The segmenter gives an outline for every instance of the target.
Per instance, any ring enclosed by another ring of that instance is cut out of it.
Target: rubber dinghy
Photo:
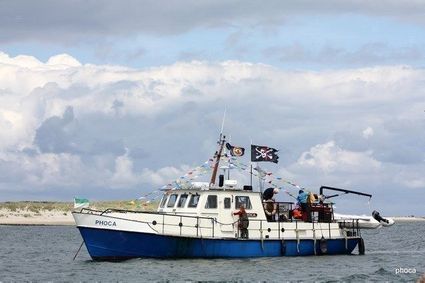
[[[357,224],[360,229],[376,229],[382,227],[382,224],[371,216],[363,215],[350,215],[344,214],[334,213],[334,220],[338,222],[342,227],[347,228],[352,228],[357,226]]]
[[[338,222],[342,227],[349,228],[356,227],[358,221],[358,227],[361,229],[376,229],[382,227],[387,227],[391,226],[395,223],[393,219],[389,218],[383,218],[376,210],[372,212],[372,216],[362,215],[350,215],[344,214],[334,213],[334,220]]]

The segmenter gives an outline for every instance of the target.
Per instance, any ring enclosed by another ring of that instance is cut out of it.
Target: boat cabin
[[[167,191],[164,195],[158,207],[157,211],[161,213],[205,217],[211,217],[216,219],[221,222],[230,223],[237,217],[232,214],[243,205],[249,217],[258,219],[265,220],[265,215],[262,209],[261,196],[260,192],[254,192],[245,185],[245,189],[236,187],[236,182],[228,182],[224,187],[208,187],[208,183],[202,183],[198,182],[193,184],[189,189],[179,189]]]
[[[297,216],[293,214],[294,203],[290,202],[263,202],[261,193],[252,191],[252,186],[237,187],[236,180],[229,180],[224,186],[220,187],[215,186],[209,187],[209,183],[199,182],[193,183],[191,187],[186,189],[181,189],[169,190],[165,192],[159,204],[157,211],[158,213],[214,218],[221,222],[226,223],[234,222],[237,217],[232,214],[239,209],[242,204],[243,205],[250,219],[272,222],[289,222],[295,220]],[[309,206],[311,207],[311,216],[304,221],[329,222],[332,220],[331,209],[328,204],[314,205]],[[274,212],[271,216],[267,217],[266,213],[268,204],[274,206]]]

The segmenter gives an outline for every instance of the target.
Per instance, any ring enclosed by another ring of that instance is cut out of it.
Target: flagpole
[[[264,184],[263,175],[265,172],[257,163],[256,166],[258,174],[259,180],[259,184],[261,196],[263,196]]]
[[[251,161],[250,168],[250,185],[252,188],[252,163]]]
[[[222,132],[220,135],[220,148],[218,152],[216,152],[215,165],[213,169],[213,170],[210,182],[210,187],[215,184],[215,181],[219,164],[225,141],[225,136],[222,136]]]
[[[253,176],[252,168],[253,170],[252,163],[252,156],[250,159],[250,185],[252,189],[252,174]],[[252,155],[252,138],[251,140],[251,157]]]
[[[224,152],[226,157],[227,157],[227,180],[230,180],[230,173],[231,165],[231,161],[230,157],[231,155],[232,154],[228,153],[227,146],[224,150],[226,151]],[[230,135],[228,140],[230,143],[231,137]],[[225,170],[224,175],[226,172]]]

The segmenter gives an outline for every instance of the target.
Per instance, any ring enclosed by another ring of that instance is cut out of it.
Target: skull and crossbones
[[[261,149],[256,148],[256,152],[259,154],[254,158],[259,159],[260,157],[264,159],[270,159],[270,161],[273,157],[273,155],[269,153],[274,150],[273,149],[267,148],[259,148]]]

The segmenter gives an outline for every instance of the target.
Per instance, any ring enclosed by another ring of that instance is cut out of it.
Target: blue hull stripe
[[[256,257],[299,256],[314,255],[314,240],[300,240],[298,250],[296,240],[267,240],[217,239],[205,239],[162,235],[132,232],[90,228],[78,227],[87,247],[90,256],[94,259],[116,260],[140,257],[169,258],[233,258]],[[327,240],[327,250],[326,254],[351,254],[360,239],[348,239],[348,247],[346,250],[345,239],[331,239]],[[316,254],[321,254],[320,249],[320,240],[316,241]]]

